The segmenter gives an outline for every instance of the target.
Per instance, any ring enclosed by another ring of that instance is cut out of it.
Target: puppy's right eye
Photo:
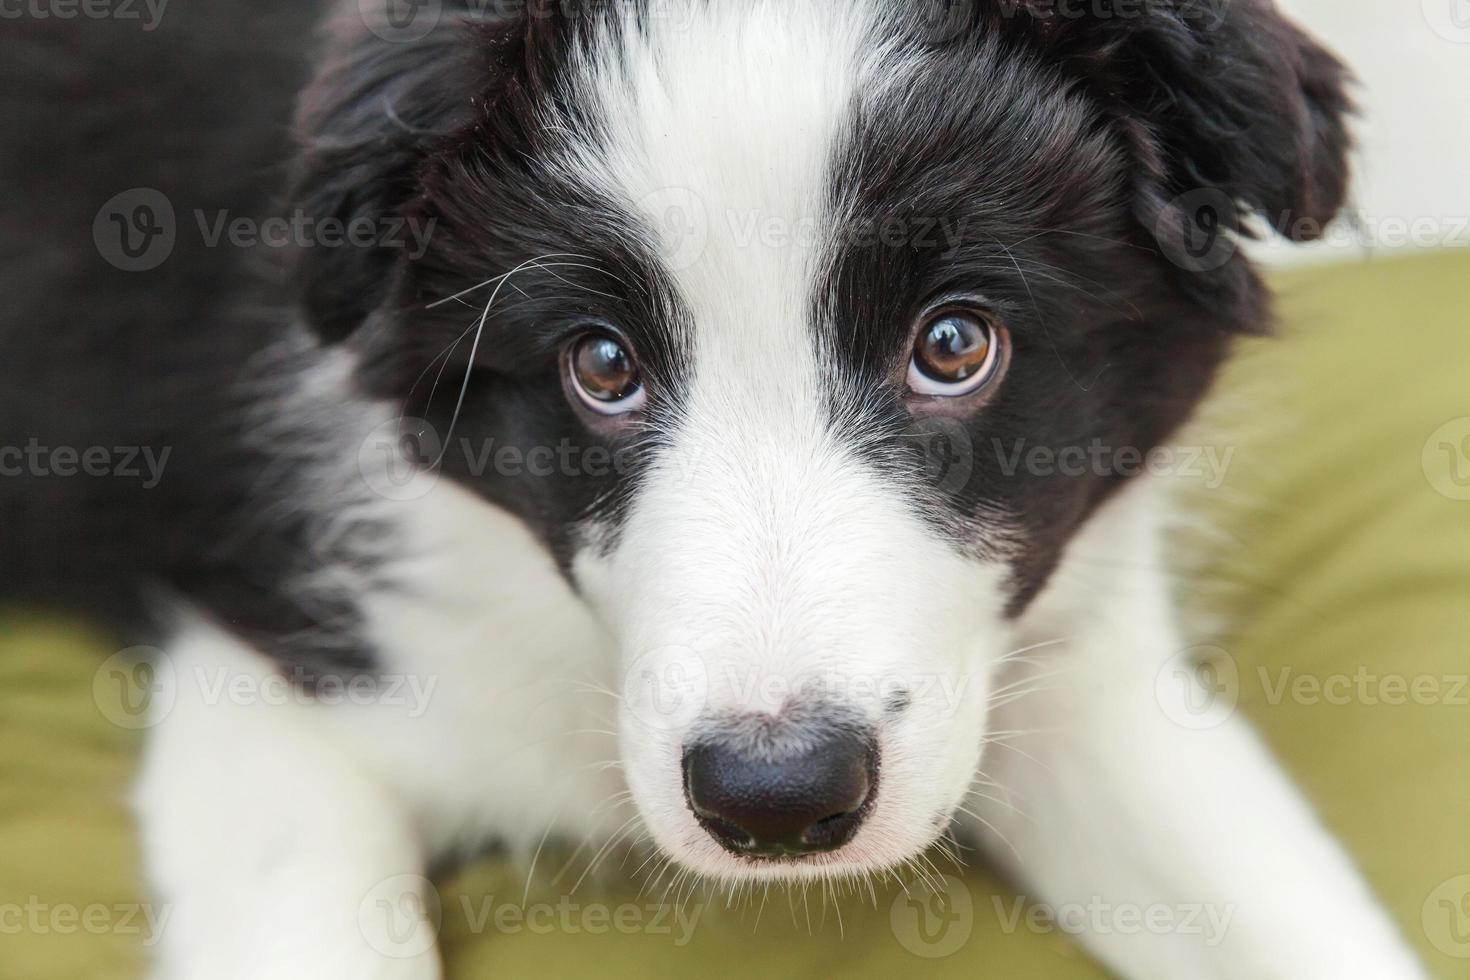
[[[907,381],[910,391],[923,396],[950,398],[970,394],[986,386],[999,373],[1004,333],[988,316],[967,309],[948,309],[933,314],[921,323],[916,336]]]
[[[646,396],[637,362],[630,348],[624,341],[603,330],[591,330],[579,336],[571,345],[567,359],[567,367],[571,386],[582,403],[591,410],[602,415],[619,415],[639,411],[646,405]]]

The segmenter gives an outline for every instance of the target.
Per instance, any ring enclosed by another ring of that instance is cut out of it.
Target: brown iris
[[[587,402],[602,411],[614,412],[621,410],[621,406],[634,400],[641,390],[639,370],[631,352],[621,341],[607,334],[589,333],[576,341],[570,353],[570,364],[573,380],[579,392]]]
[[[959,312],[949,312],[936,317],[921,329],[916,341],[913,360],[914,365],[926,378],[943,385],[959,384],[976,376],[992,363],[992,346],[994,339],[990,326],[976,315]]]

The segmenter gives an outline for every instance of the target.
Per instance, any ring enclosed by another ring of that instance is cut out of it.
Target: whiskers
[[[543,263],[551,259],[579,259],[591,262],[593,257],[577,253],[546,253],[525,263],[500,276],[494,277],[429,304],[425,308],[431,310],[452,302],[461,302],[465,296],[491,285],[499,285],[510,279],[519,271],[536,263]]]
[[[589,270],[621,283],[619,278],[594,263],[593,257],[577,253],[547,253],[524,261],[506,273],[486,280],[426,305],[425,309],[433,310],[451,303],[458,303],[473,308],[464,298],[493,285],[493,290],[475,320],[430,360],[414,381],[405,398],[398,422],[403,422],[407,407],[422,381],[437,366],[437,372],[425,405],[432,405],[445,371],[464,340],[473,335],[471,347],[450,423],[431,469],[441,466],[461,416],[488,320],[503,290],[508,287],[526,295],[514,281],[517,275],[528,270],[543,271],[570,288],[610,298],[617,298],[585,285],[572,282],[555,270],[566,268]]]
[[[1034,693],[1055,689],[1060,686],[1045,682],[1070,674],[1070,667],[1063,666],[1037,673],[1034,669],[1054,665],[1056,661],[1027,655],[1036,651],[1059,646],[1070,641],[1071,636],[1036,643],[1012,651],[995,660],[993,665],[998,674],[1004,668],[1017,666],[1031,670],[1016,680],[1003,684],[990,692],[986,704],[987,710],[994,711],[1012,704]]]

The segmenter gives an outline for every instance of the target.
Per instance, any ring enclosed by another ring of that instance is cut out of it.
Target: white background
[[[1350,235],[1343,228],[1329,243],[1303,248],[1270,245],[1259,250],[1270,260],[1287,262],[1322,259],[1349,259],[1418,247],[1396,240],[1394,222],[1420,222],[1421,233],[1431,220],[1439,227],[1433,241],[1442,246],[1470,247],[1470,228],[1456,228],[1470,218],[1470,0],[1276,0],[1287,13],[1352,66],[1360,81],[1357,97],[1363,112],[1356,129],[1359,142],[1352,206],[1365,228]]]

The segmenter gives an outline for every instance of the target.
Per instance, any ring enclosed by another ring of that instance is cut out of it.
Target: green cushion
[[[1229,461],[1223,485],[1193,491],[1222,536],[1182,589],[1183,598],[1224,625],[1209,635],[1236,696],[1354,854],[1436,976],[1470,978],[1470,689],[1465,685],[1470,635],[1470,333],[1461,286],[1470,279],[1470,253],[1456,252],[1281,275],[1283,337],[1246,346],[1193,438]],[[728,963],[778,976],[890,976],[919,966],[938,976],[1063,980],[1104,976],[1064,935],[1025,915],[1011,892],[977,869],[945,882],[945,897],[888,883],[826,901],[821,889],[727,902],[683,883],[640,889],[616,860],[564,899],[589,855],[543,854],[529,892],[530,916],[517,916],[526,887],[524,869],[485,861],[439,883],[450,978],[502,976],[676,977]],[[126,793],[139,741],[113,664],[98,640],[73,629],[14,616],[0,623],[0,975],[30,980],[137,977],[151,909],[142,908]]]

